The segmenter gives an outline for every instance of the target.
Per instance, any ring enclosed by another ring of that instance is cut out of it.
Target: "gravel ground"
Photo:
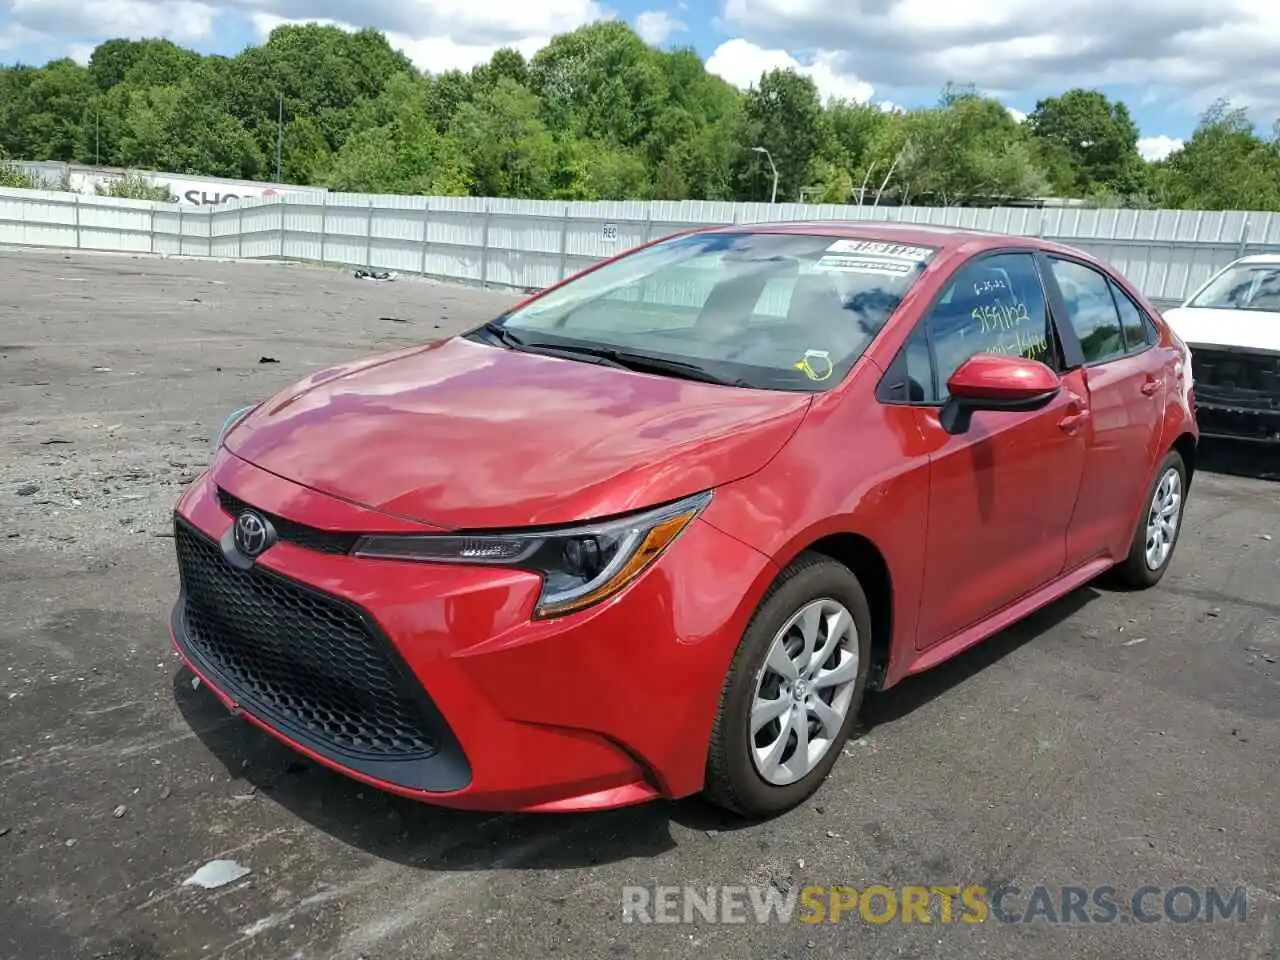
[[[0,956],[27,960],[191,958],[424,958],[440,956],[697,958],[981,957],[993,960],[1275,958],[1280,950],[1280,761],[1280,463],[1217,449],[1193,490],[1179,556],[1160,589],[1133,596],[1088,587],[953,662],[870,701],[866,725],[814,802],[771,823],[741,826],[694,799],[585,817],[480,816],[442,811],[387,797],[304,761],[225,712],[181,670],[168,650],[165,621],[177,585],[167,515],[182,485],[202,469],[224,415],[326,364],[451,333],[495,314],[514,295],[407,281],[377,283],[321,268],[0,250],[0,859]],[[624,885],[751,884],[785,892],[806,884],[993,885],[1013,882],[1024,892],[1009,905],[1025,909],[1032,886],[1113,886],[1122,905],[1140,886],[1245,889],[1247,920],[1206,923],[1019,924],[826,923],[624,924],[621,907]],[[252,872],[219,890],[183,884],[203,863],[231,858]]]

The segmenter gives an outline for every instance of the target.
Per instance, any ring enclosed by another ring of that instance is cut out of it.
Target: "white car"
[[[1224,267],[1179,307],[1162,312],[1165,319],[1191,350],[1195,401],[1201,436],[1280,444],[1280,253],[1245,256]]]

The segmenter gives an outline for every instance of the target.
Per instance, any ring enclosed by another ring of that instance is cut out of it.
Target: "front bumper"
[[[218,543],[234,521],[224,502],[242,501],[306,530],[390,532],[412,524],[320,495],[225,454],[181,496],[174,516],[181,589],[171,620],[173,647],[227,707],[316,761],[371,785],[428,802],[467,809],[545,811],[601,809],[695,793],[702,788],[707,746],[724,676],[753,605],[749,594],[770,563],[766,557],[696,520],[651,569],[617,596],[593,609],[550,621],[530,620],[540,580],[521,571],[358,559],[324,548],[335,539],[297,537],[275,545],[245,571],[228,564]]]
[[[1274,351],[1192,344],[1191,349],[1196,417],[1202,437],[1272,444],[1280,443],[1280,355]]]
[[[1280,445],[1280,410],[1262,410],[1255,407],[1235,405],[1211,400],[1206,401],[1197,395],[1196,404],[1196,418],[1201,437],[1275,445]]]

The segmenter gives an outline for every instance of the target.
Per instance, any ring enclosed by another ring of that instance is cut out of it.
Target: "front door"
[[[1007,353],[1040,360],[1061,371],[1060,350],[1052,327],[1034,253],[1008,252],[979,257],[961,269],[916,331],[931,348],[914,355],[929,357],[932,370],[911,375],[930,392],[930,402],[917,407],[920,428],[930,451],[930,494],[917,647],[924,648],[940,643],[1056,578],[1065,569],[1067,532],[1079,491],[1085,456],[1085,435],[1080,426],[1087,418],[1087,399],[1078,370],[1065,377],[1064,390],[1047,407],[1031,412],[978,411],[968,431],[952,437],[939,424],[939,408],[947,398],[946,381],[965,360],[978,353]]]

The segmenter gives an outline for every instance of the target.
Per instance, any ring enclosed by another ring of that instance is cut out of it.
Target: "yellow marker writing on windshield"
[[[802,359],[795,364],[795,368],[804,372],[807,377],[814,381],[823,381],[829,378],[833,372],[833,365],[828,351],[807,350]]]

